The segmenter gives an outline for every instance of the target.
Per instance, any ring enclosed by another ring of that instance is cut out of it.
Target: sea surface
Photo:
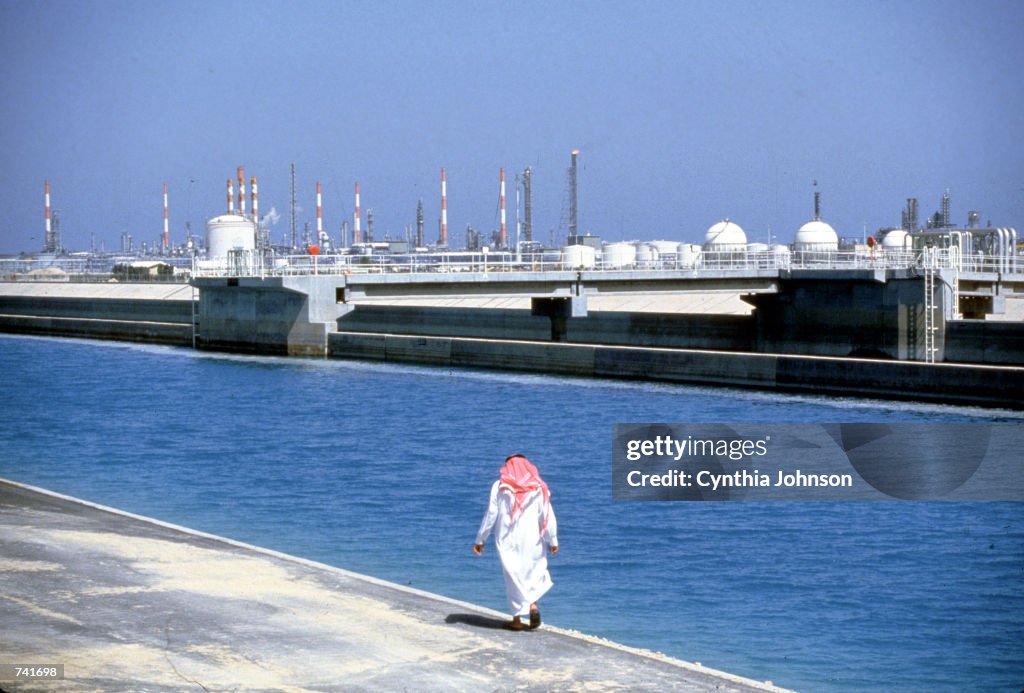
[[[613,503],[610,486],[612,425],[623,422],[934,422],[982,421],[1024,426],[1020,413],[813,396],[794,397],[745,391],[334,361],[221,355],[174,348],[0,335],[0,476],[505,611],[503,584],[492,544],[483,558],[472,556],[471,545],[499,466],[514,451],[533,459],[551,487],[562,551],[550,561],[555,587],[540,603],[545,621],[779,685],[809,691],[1020,691],[1024,677],[1024,504],[985,502],[727,502]]]

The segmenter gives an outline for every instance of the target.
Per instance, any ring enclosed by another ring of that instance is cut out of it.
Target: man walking
[[[476,555],[482,555],[485,542],[493,529],[504,576],[507,595],[513,619],[506,627],[511,630],[536,629],[540,624],[540,614],[537,602],[553,585],[548,569],[544,546],[550,547],[552,556],[558,552],[557,525],[547,485],[527,458],[519,454],[508,457],[500,471],[500,478],[492,485],[488,508],[481,523],[473,549]],[[529,626],[523,623],[524,616],[529,616]]]

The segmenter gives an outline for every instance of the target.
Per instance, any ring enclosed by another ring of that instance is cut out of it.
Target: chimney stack
[[[447,247],[447,205],[446,182],[446,170],[442,166],[441,173],[441,235],[439,241],[439,245],[443,247]]]
[[[242,166],[238,166],[237,170],[238,188],[238,203],[239,211],[244,217],[246,212],[245,193],[245,188],[244,169]]]
[[[252,176],[250,181],[251,195],[251,203],[253,219],[258,226],[259,222],[258,207],[257,180],[256,176]]]
[[[500,228],[499,245],[502,249],[507,248],[506,221],[506,185],[504,168],[500,168]]]
[[[166,182],[164,182],[163,187],[163,250],[166,252],[169,248],[169,235],[168,212],[168,186]]]
[[[354,230],[353,243],[357,244],[361,242],[361,235],[360,202],[360,193],[359,182],[355,181],[355,215]]]
[[[314,244],[319,244],[323,234],[322,215],[322,205],[321,184],[318,180],[316,183],[316,203],[317,225],[317,232],[315,242]]]
[[[569,235],[570,239],[578,235],[578,218],[577,195],[577,158],[579,153],[579,149],[574,149],[571,154],[570,185]]]
[[[44,181],[45,222],[44,251],[52,251],[53,239],[51,217],[50,185],[48,179]]]

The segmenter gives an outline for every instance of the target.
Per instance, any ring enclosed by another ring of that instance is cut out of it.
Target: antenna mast
[[[293,251],[297,247],[296,228],[296,175],[294,161],[291,164],[291,186],[290,190],[291,194],[290,201],[291,227],[291,247]]]

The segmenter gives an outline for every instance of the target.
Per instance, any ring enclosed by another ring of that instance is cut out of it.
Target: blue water
[[[725,390],[330,361],[226,356],[179,349],[0,335],[0,476],[503,610],[503,585],[493,549],[477,559],[470,549],[490,485],[505,455],[520,451],[535,461],[552,488],[563,550],[551,561],[555,587],[542,602],[545,621],[801,690],[1021,690],[1024,678],[1024,505],[1007,503],[611,503],[610,448],[613,423],[628,421],[711,422],[997,421],[1023,425],[1018,413],[819,397],[793,397]]]

